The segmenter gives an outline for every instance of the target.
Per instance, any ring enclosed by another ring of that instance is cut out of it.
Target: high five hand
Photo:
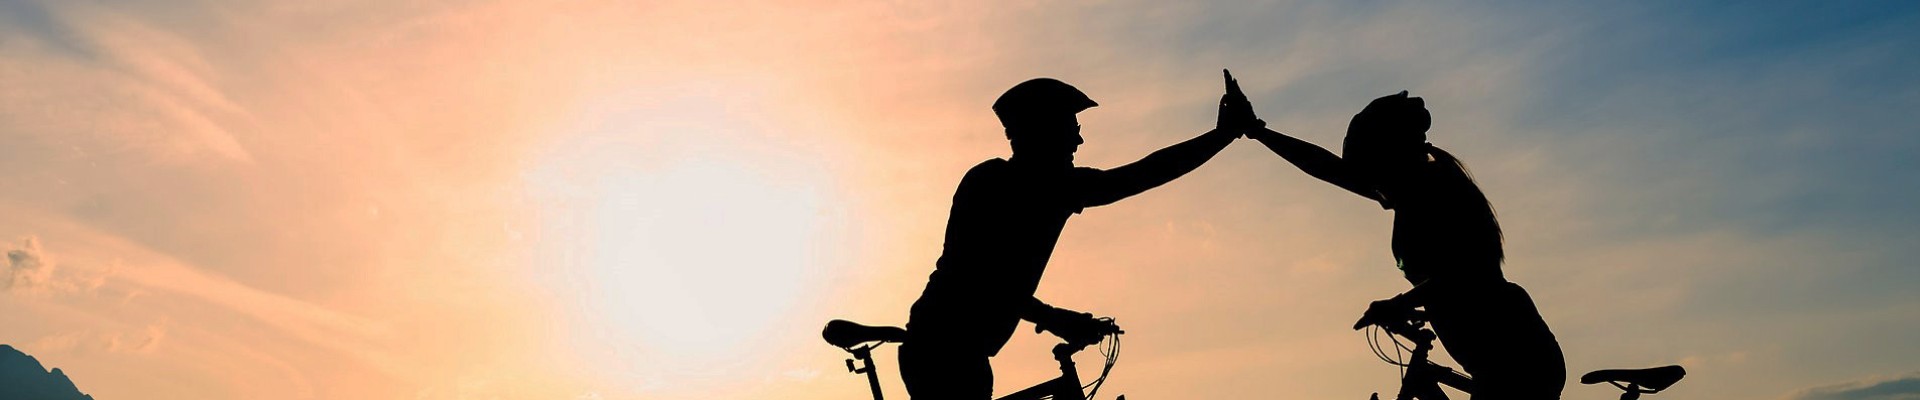
[[[1231,130],[1237,130],[1244,134],[1245,130],[1264,126],[1264,122],[1259,120],[1255,115],[1250,102],[1242,91],[1238,84],[1229,71],[1223,69],[1225,92],[1220,101],[1216,129]]]

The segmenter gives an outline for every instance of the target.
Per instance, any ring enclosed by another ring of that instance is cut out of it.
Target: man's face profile
[[[1024,121],[1012,136],[1013,146],[1017,155],[1024,158],[1072,161],[1073,155],[1084,141],[1080,133],[1081,128],[1074,113],[1055,113],[1055,114],[1035,116]]]

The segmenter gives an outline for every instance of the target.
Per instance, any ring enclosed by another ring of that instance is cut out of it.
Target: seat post
[[[850,372],[867,375],[868,381],[874,400],[883,400],[883,397],[878,378],[877,369],[871,357],[871,350],[875,347],[871,346],[863,346],[849,350],[856,358],[847,360],[847,366]],[[861,363],[857,368],[855,362],[856,359]]]
[[[1636,383],[1631,383],[1625,390],[1620,400],[1638,400],[1642,393],[1646,392]]]

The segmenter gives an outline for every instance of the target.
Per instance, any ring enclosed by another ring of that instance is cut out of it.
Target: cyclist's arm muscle
[[[1317,145],[1262,127],[1249,131],[1249,135],[1309,175],[1372,200],[1381,201],[1381,196],[1358,176],[1341,157]]]
[[[1215,129],[1188,140],[1157,151],[1137,161],[1093,175],[1091,182],[1087,182],[1083,206],[1090,207],[1110,204],[1169,182],[1199,167],[1233,141],[1239,135],[1235,131]]]
[[[1040,323],[1049,320],[1056,308],[1051,306],[1032,296],[1027,296],[1025,299],[1021,300],[1019,314],[1021,319],[1036,323]]]
[[[1406,292],[1394,297],[1395,300],[1402,303],[1407,307],[1418,307],[1427,305],[1438,292],[1444,291],[1451,280],[1435,277],[1437,278],[1430,278],[1420,283],[1416,284]]]

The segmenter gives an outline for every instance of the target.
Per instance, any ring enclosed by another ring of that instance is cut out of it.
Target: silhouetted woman
[[[1394,213],[1392,247],[1399,268],[1414,287],[1404,294],[1373,303],[1369,315],[1424,306],[1442,345],[1474,379],[1474,399],[1557,399],[1565,383],[1565,364],[1560,347],[1526,291],[1505,279],[1500,268],[1503,260],[1502,235],[1492,207],[1463,164],[1447,152],[1427,143],[1425,133],[1432,120],[1421,99],[1402,92],[1375,100],[1353,118],[1343,144],[1343,158],[1315,145],[1264,128],[1250,131],[1249,135],[1310,175],[1377,202]]]

